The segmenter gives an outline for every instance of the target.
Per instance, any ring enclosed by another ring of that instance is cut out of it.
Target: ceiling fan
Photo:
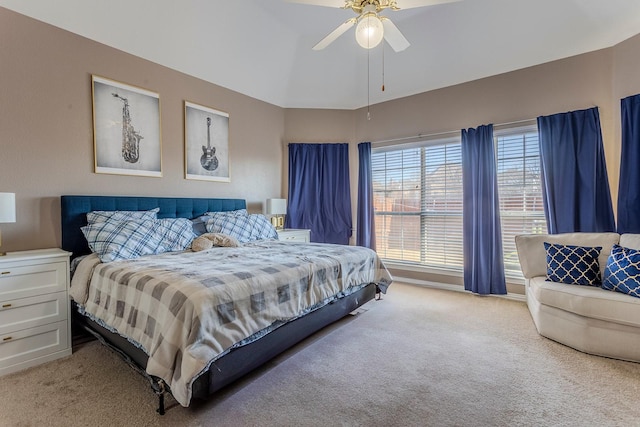
[[[359,45],[366,49],[370,49],[378,45],[384,38],[391,47],[397,52],[405,50],[410,44],[400,31],[389,18],[380,15],[381,10],[390,9],[394,11],[459,1],[461,0],[287,0],[288,2],[321,6],[334,7],[353,10],[358,16],[349,19],[339,26],[314,46],[312,50],[321,50],[325,48],[353,26],[357,24],[356,29],[356,39]]]

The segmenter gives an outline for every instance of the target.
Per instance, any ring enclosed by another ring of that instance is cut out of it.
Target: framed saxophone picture
[[[93,75],[92,82],[95,172],[100,173],[158,177],[162,176],[160,109],[159,94],[154,92]]]
[[[224,182],[230,182],[229,151],[229,114],[224,112],[190,102],[185,101],[185,178],[189,179]]]

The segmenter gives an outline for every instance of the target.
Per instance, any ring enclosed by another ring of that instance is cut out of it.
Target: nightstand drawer
[[[283,230],[278,230],[279,241],[282,241],[298,243],[306,243],[310,242],[310,230],[300,229],[285,229]]]
[[[4,265],[0,266],[0,301],[12,300],[31,296],[57,292],[66,290],[66,269],[67,263],[63,262],[56,262],[52,263],[45,263],[33,265],[20,266]]]
[[[71,350],[68,343],[68,328],[67,321],[62,321],[23,330],[13,333],[0,335],[0,375],[5,374],[37,364],[46,359],[52,359],[54,354],[66,351],[66,353],[71,354]]]
[[[66,320],[68,316],[67,309],[68,309],[67,292],[64,291],[52,294],[48,294],[8,301],[0,302],[0,336],[6,335],[12,332],[34,327],[45,324]]]

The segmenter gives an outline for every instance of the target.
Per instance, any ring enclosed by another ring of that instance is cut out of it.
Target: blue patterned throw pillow
[[[81,228],[91,250],[97,254],[102,262],[107,262],[125,259],[132,259],[145,255],[184,250],[188,248],[195,237],[190,220],[182,218],[167,218],[165,219],[125,221],[110,221],[91,224]]]
[[[112,221],[116,222],[136,220],[155,220],[159,211],[159,207],[154,209],[143,211],[91,211],[86,214],[87,221],[89,225],[97,223]]]
[[[278,239],[278,235],[277,232],[271,223],[264,215],[258,214],[253,214],[249,216],[253,218],[253,225],[252,232],[251,236],[252,240],[274,239]]]
[[[571,284],[594,286],[598,286],[601,284],[599,263],[598,258],[602,247],[587,247],[555,244],[544,242],[546,252],[547,268],[547,280],[560,283]]]
[[[268,219],[260,214],[252,214],[245,216],[215,216],[208,220],[207,225],[207,231],[211,233],[222,233],[236,238],[239,242],[244,243],[251,241],[267,239],[277,239],[278,235]]]
[[[640,297],[640,251],[633,249],[623,247],[618,245],[614,245],[606,265],[602,287],[603,289],[621,292],[636,297]]]

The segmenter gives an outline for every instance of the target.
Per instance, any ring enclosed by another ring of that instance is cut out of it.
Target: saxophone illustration
[[[123,101],[123,108],[122,112],[123,116],[122,139],[122,155],[125,161],[131,163],[137,163],[139,159],[139,146],[140,140],[144,138],[136,131],[131,123],[131,118],[130,116],[128,99],[121,96],[116,93],[112,93],[113,96]]]

